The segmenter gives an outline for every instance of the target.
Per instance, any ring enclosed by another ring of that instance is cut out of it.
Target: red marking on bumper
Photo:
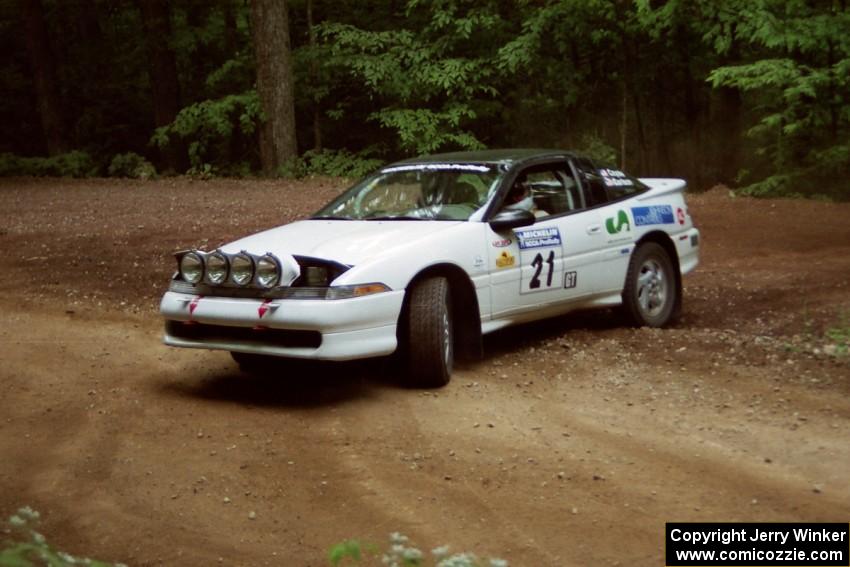
[[[258,311],[259,318],[263,318],[264,315],[270,310],[268,305],[273,300],[269,299],[267,299],[259,306]]]
[[[203,296],[198,296],[194,298],[193,298],[189,305],[189,311],[190,317],[192,316],[199,303]]]

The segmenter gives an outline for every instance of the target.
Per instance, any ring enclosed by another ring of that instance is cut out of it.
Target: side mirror
[[[506,208],[500,211],[489,220],[489,225],[495,232],[499,232],[515,228],[533,225],[536,219],[533,213],[527,210]]]

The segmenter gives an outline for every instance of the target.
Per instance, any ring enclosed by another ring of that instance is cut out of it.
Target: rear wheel
[[[632,256],[629,266],[623,294],[623,305],[625,313],[636,326],[660,327],[668,323],[675,315],[676,308],[679,303],[678,291],[673,264],[666,250],[660,244],[649,242],[639,246]]]
[[[407,328],[407,362],[410,383],[414,386],[432,388],[444,386],[450,381],[454,356],[454,331],[452,317],[450,286],[447,279],[443,277],[433,277],[424,280],[415,285],[410,292]]]

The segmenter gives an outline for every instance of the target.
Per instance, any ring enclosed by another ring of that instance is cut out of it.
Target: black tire
[[[632,324],[636,326],[663,327],[675,317],[680,304],[679,293],[674,266],[666,250],[660,245],[654,242],[648,242],[639,246],[632,255],[628,269],[623,294],[623,311]]]
[[[450,381],[454,357],[454,331],[452,317],[450,285],[445,277],[432,277],[419,282],[410,291],[407,327],[407,367],[410,385],[418,387],[433,388],[442,387]]]

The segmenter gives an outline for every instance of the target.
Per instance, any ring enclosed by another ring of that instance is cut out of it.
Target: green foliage
[[[484,148],[484,146],[472,133],[458,130],[464,118],[475,118],[475,113],[468,105],[454,104],[447,104],[444,108],[436,111],[425,108],[407,109],[386,108],[371,114],[369,118],[375,120],[385,127],[395,129],[398,139],[397,143],[402,151],[419,155],[433,153],[443,148],[453,148],[471,150]]]
[[[291,160],[282,166],[278,172],[278,176],[298,178],[310,175],[316,175],[360,179],[384,164],[383,160],[370,157],[371,151],[367,150],[356,154],[345,150],[326,150],[319,151],[310,150],[298,158]]]
[[[421,154],[450,149],[477,149],[485,146],[471,128],[481,117],[475,109],[483,102],[493,100],[498,94],[493,44],[483,40],[500,22],[498,15],[486,6],[480,7],[448,0],[425,5],[417,0],[410,0],[406,7],[406,16],[412,25],[374,31],[339,22],[325,22],[319,28],[326,67],[340,69],[336,76],[353,78],[370,97],[373,109],[364,116],[394,134],[391,150],[405,154]]]
[[[836,5],[807,3],[801,0],[768,1],[747,6],[731,36],[766,51],[766,57],[742,64],[719,67],[709,74],[708,79],[713,86],[734,88],[749,94],[759,103],[758,121],[748,132],[759,144],[757,155],[768,173],[763,179],[742,188],[743,193],[762,196],[785,195],[824,195],[840,198],[850,198],[843,172],[850,170],[850,145],[843,143],[850,124],[850,102],[844,95],[850,88],[850,43],[847,39],[850,32],[850,12],[837,10]]]
[[[596,134],[587,134],[582,137],[578,151],[582,154],[601,164],[617,164],[617,153],[615,149],[609,145]]]
[[[326,145],[346,149],[304,156],[283,168],[285,174],[338,173],[356,177],[377,162],[361,161],[488,146],[576,147],[600,161],[612,161],[614,141],[625,144],[626,169],[638,175],[685,176],[696,186],[734,180],[736,172],[747,170],[739,192],[754,195],[850,197],[850,186],[843,181],[850,162],[850,12],[842,1],[753,0],[561,0],[501,2],[494,0],[405,0],[401,2],[311,2],[313,27],[309,29],[305,2],[293,2],[289,9],[296,98],[296,129],[301,151]],[[87,150],[49,158],[21,158],[45,153],[46,147],[24,21],[14,2],[0,3],[0,49],[9,55],[0,64],[0,122],[0,174],[85,176],[97,173],[143,177],[187,160],[192,176],[247,175],[258,168],[257,129],[263,118],[255,91],[256,69],[251,41],[250,3],[216,0],[199,3],[168,3],[170,37],[147,37],[137,2],[46,2],[44,20],[52,48],[66,144]],[[147,42],[161,42],[173,51],[179,87],[180,113],[172,123],[153,132],[153,85],[159,84]],[[147,155],[150,144],[166,151],[150,153],[151,169],[127,153]]]
[[[490,559],[485,563],[472,553],[462,553],[450,554],[448,546],[443,546],[433,549],[429,556],[410,543],[409,538],[399,533],[392,533],[389,539],[389,546],[382,554],[376,547],[364,545],[356,540],[347,540],[332,547],[329,552],[329,561],[333,567],[337,567],[342,564],[359,564],[370,555],[374,556],[375,561],[370,561],[366,564],[376,564],[380,555],[380,564],[392,567],[508,567],[508,562],[504,560],[495,558]],[[347,558],[352,561],[346,563]]]
[[[739,194],[756,197],[795,197],[800,196],[800,193],[794,191],[793,176],[785,174],[779,174],[770,176],[759,181],[745,185],[735,192]]]
[[[46,538],[36,530],[40,517],[39,513],[25,506],[9,518],[8,523],[11,538],[0,545],[0,567],[35,567],[39,566],[58,567],[68,567],[74,565],[86,565],[92,567],[127,567],[122,564],[112,564],[100,561],[76,557],[56,549],[47,543]]]
[[[78,178],[95,176],[100,173],[100,168],[89,153],[82,151],[74,151],[51,157],[23,157],[8,153],[0,154],[0,176],[41,176],[64,177],[74,177]]]
[[[346,540],[331,547],[328,554],[329,560],[332,566],[336,567],[347,558],[349,558],[354,562],[359,562],[362,558],[363,553],[361,543],[356,540]]]
[[[838,324],[826,330],[825,335],[831,346],[835,354],[842,356],[850,354],[850,314],[845,312],[841,316]]]
[[[217,176],[217,170],[215,166],[209,163],[199,163],[192,166],[186,171],[186,175],[195,179],[204,181],[212,179]]]
[[[188,141],[188,153],[191,166],[197,169],[212,161],[225,159],[228,145],[233,136],[239,134],[248,136],[254,133],[263,118],[257,91],[252,89],[240,94],[228,95],[218,99],[205,100],[183,108],[171,124],[156,129],[150,143],[164,149],[175,138]]]
[[[125,177],[139,179],[148,179],[156,177],[157,173],[155,167],[143,157],[133,152],[116,155],[112,160],[107,170],[108,175],[114,177]]]

